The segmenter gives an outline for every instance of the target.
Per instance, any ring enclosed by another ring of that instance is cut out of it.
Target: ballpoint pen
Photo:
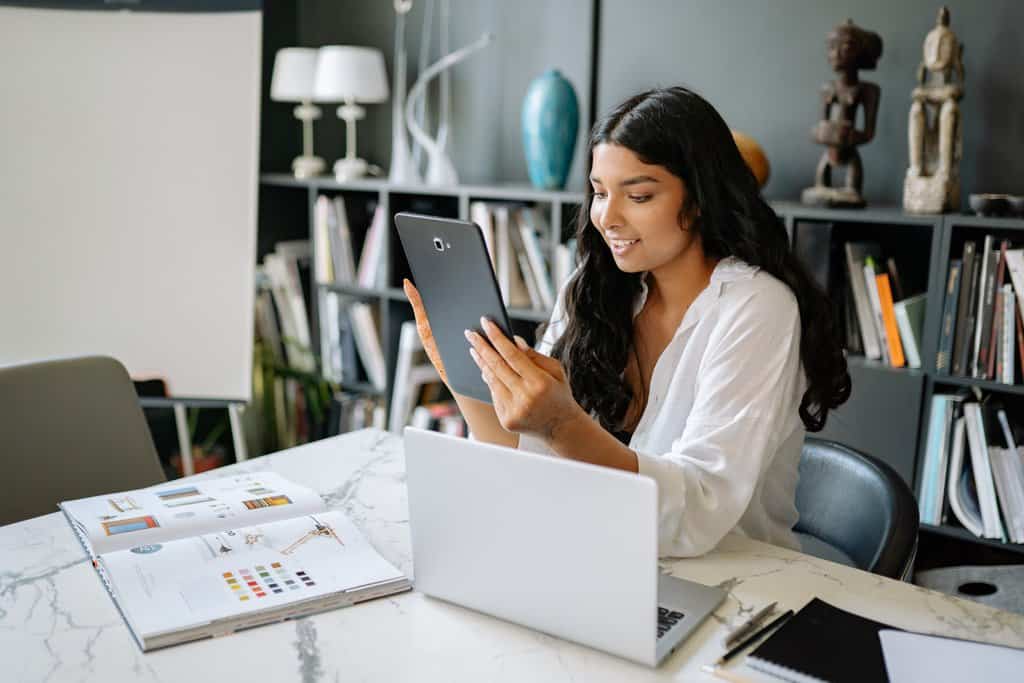
[[[781,624],[795,613],[790,609],[780,615],[766,625],[755,632],[730,649],[715,662],[715,666],[719,666],[726,662],[748,646]]]
[[[758,623],[768,614],[772,611],[778,602],[773,602],[768,605],[756,613],[734,631],[727,635],[724,643],[727,648],[733,645],[755,628]]]

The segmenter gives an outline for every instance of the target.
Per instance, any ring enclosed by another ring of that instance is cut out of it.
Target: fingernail
[[[514,340],[517,345],[520,349],[525,351],[530,348],[526,341],[519,335],[515,335]]]
[[[482,327],[487,328],[487,327],[490,323],[490,322],[486,317],[482,316],[480,320]]]
[[[472,340],[472,334],[470,330],[465,328],[464,332],[464,336],[465,336],[467,340]]]

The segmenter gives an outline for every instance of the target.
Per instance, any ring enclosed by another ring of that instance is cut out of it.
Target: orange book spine
[[[878,274],[876,278],[886,335],[892,366],[902,368],[905,364],[905,359],[896,321],[889,279],[887,274]]]

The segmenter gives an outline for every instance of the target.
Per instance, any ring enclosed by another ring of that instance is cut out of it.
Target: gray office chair
[[[919,520],[917,503],[909,487],[890,466],[875,458],[838,443],[812,438],[806,438],[799,467],[800,478],[796,494],[796,505],[801,517],[794,529],[807,553],[846,564],[892,578],[909,580],[916,552]]]
[[[58,510],[59,501],[149,486],[166,480],[132,383],[124,367],[115,359],[103,357],[84,357],[0,368],[0,469],[6,482],[0,501],[0,526]]]

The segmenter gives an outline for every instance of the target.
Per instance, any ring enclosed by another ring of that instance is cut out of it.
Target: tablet
[[[479,227],[471,222],[402,212],[395,215],[396,228],[413,276],[414,283],[420,293],[451,388],[456,392],[489,403],[493,402],[490,392],[469,352],[470,347],[463,330],[470,329],[485,335],[480,326],[480,316],[488,316],[511,340],[511,329],[483,235]]]

